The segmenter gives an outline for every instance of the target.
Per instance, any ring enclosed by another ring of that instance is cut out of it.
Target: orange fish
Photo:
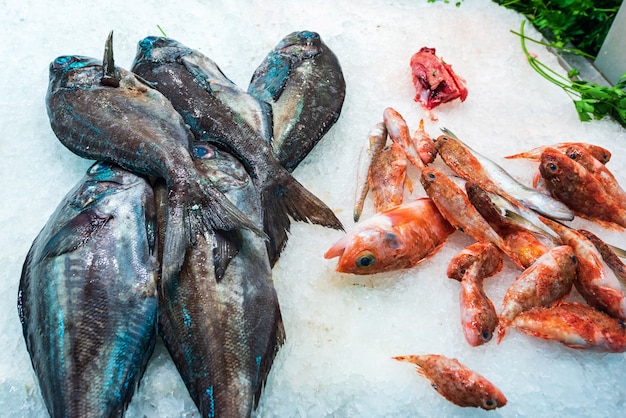
[[[601,182],[581,165],[563,153],[553,148],[546,148],[542,154],[539,169],[547,187],[551,194],[579,214],[594,220],[612,222],[626,228],[626,209],[617,198],[607,192]]]
[[[491,340],[498,323],[498,317],[493,304],[483,290],[483,279],[497,273],[502,267],[502,255],[499,249],[490,243],[474,243],[463,250],[450,261],[447,273],[450,278],[456,278],[461,275],[461,286],[460,307],[462,328],[466,339],[471,346],[479,346]]]
[[[473,150],[448,130],[443,128],[444,135],[439,136],[436,141],[438,153],[444,161],[458,176],[478,185],[486,191],[500,195],[513,204],[522,205],[554,219],[567,220],[572,220],[574,215],[570,209],[561,202],[545,194],[526,186],[515,179],[499,165]]]
[[[371,274],[413,267],[430,255],[434,254],[445,242],[454,229],[441,215],[430,199],[422,198],[409,203],[381,212],[358,224],[342,238],[333,245],[323,256],[327,259],[339,257],[336,271],[355,274]]]
[[[358,222],[361,215],[366,197],[369,191],[369,173],[372,163],[382,151],[387,141],[387,130],[384,123],[381,122],[372,127],[368,135],[368,141],[361,149],[359,156],[357,170],[357,185],[355,195],[355,203],[353,215],[354,222]]]
[[[551,249],[520,275],[509,288],[505,294],[499,318],[498,343],[503,338],[510,323],[518,314],[535,306],[549,306],[562,300],[570,293],[576,274],[577,260],[571,247],[567,245],[563,245]]]
[[[456,228],[460,230],[480,242],[491,242],[499,248],[513,260],[518,266],[523,267],[515,255],[505,242],[473,206],[469,200],[464,190],[460,187],[448,176],[442,172],[429,166],[422,168],[421,182],[427,194],[435,204],[445,219]]]
[[[584,147],[577,145],[569,145],[563,152],[570,158],[580,164],[599,181],[607,192],[611,195],[615,197],[620,201],[622,206],[626,206],[626,193],[619,184],[615,177],[606,166],[599,161]]]
[[[389,134],[389,136],[394,143],[398,144],[405,153],[407,158],[413,165],[419,169],[421,169],[425,164],[418,151],[418,146],[413,141],[410,135],[408,127],[404,118],[394,109],[389,107],[384,110],[383,114],[384,122]],[[426,155],[426,158],[431,158],[431,155]]]
[[[404,196],[404,189],[405,183],[411,192],[412,190],[412,184],[410,180],[406,175],[408,163],[403,150],[397,144],[393,142],[381,150],[377,157],[373,160],[369,170],[368,179],[369,189],[372,194],[373,198],[374,209],[377,213],[398,205],[402,204]]]
[[[545,219],[541,219],[552,229],[560,235],[564,243],[571,247],[578,260],[577,274],[574,284],[577,290],[590,305],[599,310],[603,311],[616,318],[626,320],[626,297],[618,277],[615,273],[607,264],[593,242],[581,233],[558,223]]]
[[[626,352],[626,335],[625,324],[621,321],[611,317],[589,306],[578,303],[564,303],[550,308],[540,307],[533,308],[516,316],[511,325],[526,334],[540,338],[557,341],[569,347],[579,349],[589,349],[606,352],[619,353]]]
[[[604,164],[608,163],[611,157],[611,152],[602,147],[591,144],[579,142],[565,142],[547,146],[539,146],[528,151],[503,157],[508,159],[523,158],[529,159],[533,161],[540,161],[542,152],[547,148],[553,148],[563,152],[569,147],[572,146],[581,147],[585,149],[596,159],[601,163]]]
[[[483,376],[473,371],[455,359],[435,354],[426,355],[412,355],[392,357],[393,359],[412,363],[417,366],[417,373],[429,379],[433,388],[450,402],[462,407],[478,407],[489,410],[505,406],[508,400],[500,390]]]
[[[478,263],[480,266],[480,270],[478,273],[482,278],[486,278],[496,274],[501,271],[503,264],[502,256],[497,247],[490,243],[486,242],[477,242],[468,246],[462,250],[450,260],[447,270],[447,276],[451,279],[461,281],[469,268],[474,264]]]

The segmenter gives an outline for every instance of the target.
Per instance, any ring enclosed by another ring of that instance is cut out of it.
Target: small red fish
[[[578,145],[570,145],[563,151],[568,157],[582,165],[585,169],[595,177],[609,194],[613,196],[620,202],[623,207],[626,207],[626,193],[619,184],[614,176],[607,167],[595,158],[585,147]]]
[[[429,379],[433,388],[450,402],[462,407],[478,407],[489,410],[505,406],[508,400],[500,390],[483,376],[473,371],[455,359],[435,354],[426,355],[417,355],[397,356],[392,359],[413,363],[417,366],[417,373]]]
[[[510,323],[518,314],[535,306],[549,306],[561,301],[569,295],[576,275],[577,260],[571,247],[566,244],[552,249],[542,256],[519,276],[509,288],[505,294],[499,319],[498,342],[503,338]]]
[[[338,241],[323,255],[327,259],[339,257],[336,271],[355,274],[371,274],[413,267],[430,255],[434,254],[445,242],[454,229],[441,215],[430,199],[422,198],[379,213],[366,220],[361,222]]]
[[[412,184],[410,180],[406,175],[408,163],[403,150],[396,144],[392,143],[381,150],[377,157],[373,160],[369,170],[368,178],[369,190],[373,197],[373,201],[374,209],[377,213],[391,208],[398,205],[402,204],[404,197],[404,189],[405,183],[411,192],[412,190]]]
[[[518,266],[523,267],[517,258],[505,242],[473,206],[470,202],[464,190],[460,187],[448,176],[442,172],[430,166],[422,168],[421,182],[427,194],[435,204],[445,219],[456,228],[480,242],[491,242],[499,248],[513,260]]]
[[[450,260],[447,270],[447,274],[448,278],[461,281],[466,272],[473,264],[477,263],[481,266],[479,274],[482,278],[486,278],[496,274],[501,271],[503,264],[502,255],[497,247],[490,243],[486,242],[477,242],[468,246],[462,250]]]
[[[549,308],[541,307],[533,308],[518,315],[514,318],[511,324],[523,333],[540,338],[557,341],[569,347],[579,349],[588,349],[616,353],[626,352],[626,332],[624,323],[605,314],[589,306],[578,303],[565,303]]]
[[[611,222],[626,228],[626,209],[617,198],[606,191],[602,184],[588,171],[582,165],[571,159],[563,153],[553,148],[546,148],[542,154],[539,169],[548,189],[552,195],[564,203],[570,208],[581,215],[590,219]]]
[[[502,267],[502,255],[499,249],[490,243],[482,243],[478,242],[467,247],[450,261],[447,272],[448,277],[456,279],[461,275],[461,284],[460,307],[462,328],[466,339],[471,346],[479,346],[491,340],[498,323],[498,317],[493,304],[483,290],[483,279],[497,273]]]
[[[462,102],[467,98],[468,92],[463,78],[454,73],[451,66],[435,55],[437,49],[433,48],[423,47],[410,58],[410,66],[412,70],[412,79],[416,92],[415,101],[420,103],[424,109],[430,110],[441,104],[454,100],[458,98]]]
[[[578,261],[577,273],[574,285],[589,305],[599,310],[603,311],[616,318],[626,320],[626,295],[616,274],[606,263],[593,242],[580,232],[569,228],[561,224],[542,218],[548,226],[561,236],[563,242],[572,248]]]
[[[602,147],[591,144],[579,142],[563,142],[565,143],[560,143],[549,146],[541,146],[534,148],[528,151],[503,157],[508,159],[523,158],[529,159],[532,161],[540,161],[542,152],[547,148],[553,148],[563,152],[569,147],[573,145],[578,147],[582,147],[588,151],[591,155],[601,163],[604,164],[608,163],[611,157],[611,152]]]

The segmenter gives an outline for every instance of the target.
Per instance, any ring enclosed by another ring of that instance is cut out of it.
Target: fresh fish
[[[456,359],[434,354],[410,355],[393,357],[393,359],[412,363],[417,366],[417,373],[429,379],[433,388],[450,402],[462,407],[479,407],[483,409],[490,410],[505,406],[507,401],[503,393],[494,385],[484,377],[462,364]]]
[[[190,146],[193,136],[181,117],[163,95],[146,84],[132,73],[121,68],[108,69],[118,81],[118,87],[112,86],[111,75],[106,83],[102,83],[104,71],[102,63],[92,58],[76,56],[60,56],[50,64],[50,79],[46,100],[48,114],[53,131],[62,143],[73,152],[85,158],[113,162],[134,173],[165,179],[170,193],[168,201],[167,228],[164,245],[163,270],[163,279],[167,280],[177,272],[182,262],[186,248],[191,244],[196,231],[210,228],[229,230],[246,227],[264,236],[260,229],[250,221],[226,198],[199,175],[190,154]],[[105,62],[110,62],[111,58],[105,57]],[[107,47],[107,53],[112,54],[111,49]]]
[[[607,243],[591,232],[583,229],[577,230],[589,240],[592,242],[600,254],[603,260],[610,268],[614,272],[622,287],[622,289],[626,289],[626,265],[621,260],[619,255],[623,256],[624,250],[613,246]]]
[[[553,148],[547,148],[542,153],[539,168],[549,190],[554,196],[578,213],[591,219],[615,223],[626,228],[626,209],[616,197],[607,192],[600,182],[580,164],[573,160],[563,153]]]
[[[406,174],[408,160],[418,169],[434,161],[436,157],[436,149],[434,143],[424,130],[424,124],[422,119],[413,137],[410,136],[408,126],[402,116],[392,108],[386,108],[383,113],[384,121],[374,126],[371,130],[369,136],[369,145],[364,146],[361,151],[357,175],[357,189],[355,203],[355,222],[359,219],[367,193],[371,190],[374,197],[374,208],[376,212],[384,210],[402,203],[404,195],[404,185],[412,192],[413,188],[411,180]],[[391,145],[385,147],[388,133],[392,140]]]
[[[271,265],[275,263],[287,240],[287,233],[290,227],[290,217],[296,221],[307,221],[337,229],[344,229],[331,209],[294,179],[274,158],[270,146],[239,114],[225,97],[222,86],[230,82],[214,62],[197,51],[188,48],[174,40],[161,37],[148,37],[139,42],[132,70],[143,78],[155,84],[156,88],[167,97],[189,125],[197,140],[205,140],[215,142],[226,148],[243,163],[260,193],[263,211],[263,227],[270,239],[268,246]],[[233,88],[227,93],[245,95],[246,93]],[[214,90],[218,85],[219,93]]]
[[[611,157],[611,152],[602,147],[591,144],[579,142],[565,142],[557,144],[540,146],[528,151],[504,157],[508,159],[521,158],[526,158],[535,161],[540,161],[542,152],[547,148],[553,148],[564,152],[569,147],[573,145],[577,147],[582,147],[588,151],[595,158],[601,163],[604,164],[608,163]]]
[[[375,212],[380,212],[402,204],[404,199],[405,183],[411,192],[412,190],[412,183],[410,179],[407,175],[408,162],[402,149],[396,143],[392,143],[384,148],[372,162],[370,167],[368,179],[369,185],[369,190],[372,195],[374,208]]]
[[[441,215],[431,200],[426,198],[422,198],[379,213],[366,220],[359,223],[342,238],[330,247],[323,257],[327,259],[339,257],[336,271],[355,274],[371,274],[413,267],[430,255],[434,254],[445,242],[454,229]]]
[[[498,342],[503,338],[513,319],[522,312],[536,306],[548,306],[560,302],[569,295],[576,276],[577,266],[579,265],[576,255],[570,246],[562,245],[552,249],[543,255],[532,265],[523,272],[508,289],[503,300],[499,319]]]
[[[616,319],[589,306],[578,303],[571,303],[566,302],[549,308],[537,307],[521,313],[514,318],[511,325],[523,333],[540,338],[557,341],[569,347],[577,349],[587,349],[604,352],[619,353],[626,352],[626,331],[624,322]]]
[[[158,267],[155,255],[155,212],[152,188],[144,179],[111,164],[98,162],[89,169],[82,181],[68,193],[34,241],[23,267],[18,296],[18,310],[25,340],[47,409],[52,417],[118,417],[123,415],[143,374],[154,347],[156,335],[157,307],[156,283]]]
[[[443,61],[441,58],[437,57],[435,48],[422,47],[419,51],[412,56],[410,62],[413,83],[417,93],[414,100],[420,103],[423,108],[429,110],[441,104],[454,100],[458,98],[463,102],[466,98],[468,94],[464,79],[454,73],[451,66]]]
[[[471,346],[479,346],[491,340],[498,323],[498,317],[494,306],[483,290],[483,279],[497,273],[502,267],[502,255],[499,249],[490,243],[474,243],[463,250],[451,260],[448,269],[448,276],[455,279],[462,271],[461,284],[460,307],[462,329],[466,339]],[[464,266],[473,259],[467,267]]]
[[[447,269],[447,274],[448,278],[461,281],[466,273],[474,264],[478,264],[481,268],[475,273],[482,278],[486,278],[496,274],[502,270],[503,266],[503,260],[500,252],[493,244],[485,242],[475,242],[462,250],[450,260]]]
[[[416,168],[420,169],[427,164],[423,161],[419,151],[420,150],[420,146],[414,142],[410,135],[408,126],[405,120],[395,109],[388,107],[383,111],[383,119],[389,135],[393,142],[400,146],[404,150],[406,157]],[[432,155],[428,153],[424,155],[430,162],[432,159]]]
[[[330,48],[322,41],[318,33],[309,31],[298,31],[285,36],[265,58],[253,75],[247,92],[257,98],[270,104],[273,111],[273,137],[272,146],[276,160],[291,173],[336,122],[340,115],[346,92],[346,86],[341,67],[337,58]]]
[[[473,150],[459,139],[447,129],[442,129],[444,135],[439,136],[436,141],[439,154],[449,167],[458,175],[466,180],[477,184],[487,191],[498,194],[506,198],[512,203],[519,202],[525,206],[553,219],[566,220],[572,220],[574,215],[570,209],[561,202],[543,193],[537,191],[520,183],[512,177],[501,167],[492,161]]]
[[[434,203],[444,217],[451,225],[480,242],[491,242],[511,258],[518,266],[523,267],[516,255],[508,246],[501,236],[496,232],[474,207],[470,202],[464,190],[447,175],[433,167],[422,167],[421,182],[427,194]]]
[[[482,216],[503,239],[508,246],[516,255],[524,267],[528,267],[532,264],[551,247],[555,246],[552,235],[559,236],[548,228],[535,215],[531,218],[534,222],[527,222],[528,219],[518,215],[519,211],[505,199],[483,190],[480,186],[467,182],[465,186],[469,200]],[[540,223],[543,227],[539,232],[534,226],[535,222]],[[551,232],[552,236],[542,232],[546,230]],[[536,235],[541,235],[543,240],[538,239]]]
[[[616,318],[626,321],[626,295],[621,285],[620,280],[603,259],[602,255],[591,240],[581,233],[556,222],[544,219],[547,225],[561,236],[563,243],[569,245],[573,250],[578,261],[577,274],[574,284],[578,291],[588,304],[599,310],[603,311]]]
[[[626,192],[619,184],[614,176],[607,167],[595,158],[585,147],[578,145],[570,145],[563,151],[567,156],[581,165],[599,181],[607,192],[609,194],[615,197],[620,202],[622,206],[626,206]]]
[[[159,332],[190,394],[202,416],[248,417],[256,406],[275,356],[285,337],[277,296],[272,281],[272,274],[264,241],[256,235],[245,230],[225,234],[214,230],[196,236],[197,243],[189,249],[177,279],[159,292]],[[261,219],[260,199],[247,172],[237,159],[207,143],[197,143],[194,148],[196,158],[202,162],[204,174],[238,207],[252,219]],[[159,186],[157,195],[163,199],[167,191]],[[234,250],[216,252],[216,248],[225,246]],[[218,254],[229,254],[227,261]]]
[[[362,213],[365,199],[369,191],[369,173],[371,165],[375,161],[387,142],[387,130],[384,123],[380,122],[371,129],[368,135],[368,142],[364,144],[360,151],[357,169],[357,187],[355,193],[355,203],[353,217],[354,221],[358,222]]]

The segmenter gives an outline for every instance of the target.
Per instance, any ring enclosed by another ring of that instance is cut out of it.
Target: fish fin
[[[64,225],[51,237],[42,250],[42,258],[47,257],[55,257],[75,250],[85,243],[98,231],[106,225],[113,216],[109,214],[105,214],[95,209],[84,210]]]
[[[248,89],[248,93],[259,99],[269,103],[275,102],[279,99],[283,92],[290,74],[292,65],[290,60],[283,55],[271,51],[272,59],[266,59],[255,71],[250,82]]]
[[[348,235],[346,235],[333,244],[325,253],[324,256],[325,259],[331,259],[337,257],[341,257],[345,251],[347,242]]]
[[[339,230],[344,230],[343,226],[334,213],[328,206],[304,187],[285,170],[281,167],[283,175],[279,172],[273,177],[274,181],[261,191],[261,202],[264,209],[263,220],[264,230],[270,238],[268,245],[268,253],[271,266],[275,264],[288,239],[287,234],[290,229],[290,217],[295,221],[304,221]]]
[[[261,395],[271,368],[278,351],[285,341],[286,335],[279,306],[277,301],[276,309],[277,317],[275,321],[274,334],[270,337],[266,352],[264,354],[260,359],[257,380],[256,384],[257,388],[254,395],[254,409],[257,409]]]
[[[223,277],[228,266],[233,258],[238,254],[240,249],[243,244],[243,238],[240,230],[222,231],[217,230],[214,235],[213,246],[213,256],[216,281],[219,283]]]

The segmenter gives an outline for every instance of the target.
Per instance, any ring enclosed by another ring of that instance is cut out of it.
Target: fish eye
[[[558,170],[558,166],[557,165],[553,163],[549,163],[547,166],[547,167],[550,171],[555,172]]]
[[[576,153],[572,152],[569,155],[568,153],[569,158],[573,159],[574,160],[575,160],[577,156]]]
[[[489,331],[483,331],[482,335],[482,339],[486,342],[491,340],[492,337],[492,333]]]
[[[483,407],[486,409],[493,409],[497,407],[497,403],[495,400],[491,399],[488,399],[483,401]]]
[[[428,176],[428,178],[432,179],[436,179],[434,178],[436,177],[434,173],[429,173]]]
[[[215,151],[211,148],[205,145],[194,145],[193,150],[193,156],[197,158],[204,159],[209,159],[215,156]]]
[[[355,263],[358,268],[365,268],[363,269],[371,268],[374,264],[376,260],[374,256],[370,253],[366,252],[357,257]]]

